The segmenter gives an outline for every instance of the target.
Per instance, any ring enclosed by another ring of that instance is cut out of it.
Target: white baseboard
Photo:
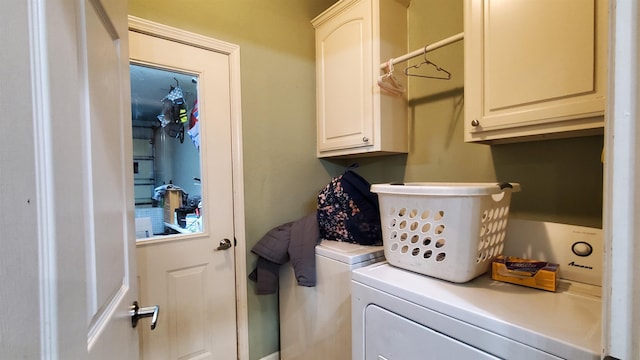
[[[279,360],[280,358],[279,352],[276,352],[260,359],[261,360]]]

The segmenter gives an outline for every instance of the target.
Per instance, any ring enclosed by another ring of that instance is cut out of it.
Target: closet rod
[[[421,48],[396,58],[390,59],[394,65],[426,53],[458,41],[462,40],[464,37],[464,32],[462,32],[457,34],[434,43],[430,44],[425,48]],[[387,65],[388,61],[380,64],[380,69],[385,69]]]

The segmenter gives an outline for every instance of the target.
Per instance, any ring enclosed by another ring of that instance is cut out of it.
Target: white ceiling
[[[150,67],[132,64],[130,66],[131,88],[131,99],[132,121],[134,126],[140,126],[157,127],[161,124],[157,119],[157,115],[161,114],[162,106],[162,100],[170,91],[172,86],[176,86],[176,78],[183,91],[188,112],[190,112],[197,95],[197,83],[193,81],[198,75],[181,73]]]

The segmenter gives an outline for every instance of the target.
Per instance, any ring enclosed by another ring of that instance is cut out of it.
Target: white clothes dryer
[[[281,267],[279,284],[280,340],[280,359],[285,360],[303,359],[308,360],[322,359],[343,360],[350,360],[352,351],[351,340],[352,329],[351,324],[351,270],[385,260],[383,246],[366,246],[329,240],[324,240],[315,248],[316,256],[316,269],[317,285],[313,287],[298,286],[291,265],[287,264]]]
[[[385,262],[354,270],[352,276],[353,340],[353,360],[476,359],[600,359],[601,347],[601,273],[602,255],[600,251],[602,235],[599,229],[552,224],[515,221],[506,241],[513,246],[505,248],[505,255],[525,257],[559,263],[561,279],[557,293],[492,280],[489,273],[463,284],[452,283],[392,266]],[[562,278],[563,269],[572,279]],[[591,248],[591,253],[585,256],[584,248]],[[575,255],[576,248],[581,255]]]

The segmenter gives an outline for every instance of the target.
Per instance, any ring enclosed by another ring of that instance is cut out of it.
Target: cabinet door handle
[[[475,119],[471,121],[471,125],[475,127],[480,125],[479,121],[477,119]]]
[[[366,143],[370,141],[369,140],[368,137],[364,136],[362,139],[362,141]]]

